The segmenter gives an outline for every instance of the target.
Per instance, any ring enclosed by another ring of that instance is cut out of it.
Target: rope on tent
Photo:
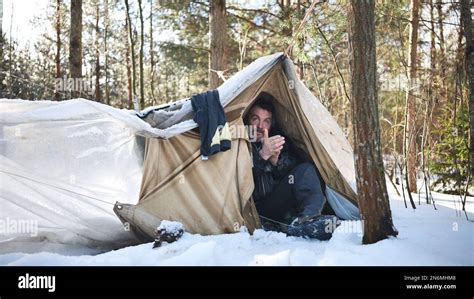
[[[270,218],[265,217],[261,215],[259,215],[259,217],[271,222],[282,225],[286,227],[289,227],[289,225],[285,223],[280,222]]]
[[[8,175],[16,176],[24,179],[29,180],[34,182],[52,187],[60,190],[65,191],[91,199],[105,203],[109,204],[113,206],[114,204],[107,201],[96,198],[92,196],[87,195],[70,190],[50,184],[38,181],[28,177],[13,173],[6,171],[0,169],[0,172],[2,172]]]
[[[303,19],[300,23],[288,46],[284,52],[284,55],[287,56],[290,50],[293,46],[297,38],[308,18],[313,9],[314,9],[315,5],[317,2],[318,1],[314,0],[309,8],[306,13]]]

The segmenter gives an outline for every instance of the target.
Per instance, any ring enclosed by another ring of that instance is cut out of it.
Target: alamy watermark
[[[20,234],[29,235],[32,237],[36,237],[38,234],[38,221],[29,219],[12,219],[8,217],[5,219],[0,219],[0,234],[6,234],[18,235]]]
[[[325,220],[325,232],[328,233],[333,233],[337,228],[338,232],[338,233],[351,234],[357,234],[357,236],[363,236],[364,220],[349,220],[341,221],[340,219],[334,218],[334,220]]]
[[[75,92],[85,94],[92,96],[94,93],[93,85],[91,81],[84,78],[69,78],[66,76],[55,79],[55,84],[54,88],[55,92]]]
[[[256,127],[247,125],[231,125],[233,126],[229,126],[229,132],[231,136],[232,139],[238,139],[240,138],[245,139],[249,139],[250,142],[256,142],[257,140],[257,131]],[[225,125],[219,125],[217,128],[221,133],[223,129],[224,129]]]
[[[49,291],[47,292],[55,292],[56,288],[56,281],[55,276],[43,276],[31,275],[28,273],[25,274],[18,277],[18,288],[21,289],[45,289]]]

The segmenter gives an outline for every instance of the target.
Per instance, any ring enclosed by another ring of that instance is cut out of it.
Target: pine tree
[[[376,72],[376,47],[375,42],[374,1],[364,1],[352,0],[349,5],[349,49],[351,80],[351,91],[352,97],[351,101],[352,115],[354,127],[354,144],[358,146],[354,148],[359,208],[364,225],[363,244],[371,244],[391,236],[396,236],[397,232],[393,225],[386,186],[380,142],[380,131],[377,95]]]
[[[71,14],[70,37],[70,53],[69,57],[70,69],[70,78],[82,78],[82,13],[82,0],[71,0]],[[73,94],[74,97],[81,96],[81,93],[76,91]]]
[[[224,82],[219,75],[223,76],[223,73],[226,68],[226,52],[225,48],[226,42],[225,38],[227,25],[226,22],[226,0],[210,0],[209,25],[209,89],[215,89]]]
[[[417,135],[416,120],[417,116],[416,109],[416,101],[415,94],[417,82],[417,58],[418,36],[419,12],[419,0],[412,0],[411,5],[410,41],[409,48],[409,83],[407,87],[406,104],[406,118],[405,149],[406,163],[407,183],[409,192],[417,192],[417,184],[416,180],[417,176]]]

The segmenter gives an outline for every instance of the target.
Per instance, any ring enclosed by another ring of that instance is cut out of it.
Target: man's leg
[[[320,179],[314,167],[311,163],[303,163],[296,166],[295,168],[282,178],[271,194],[267,196],[257,203],[257,209],[260,215],[276,221],[284,221],[284,217],[289,213],[296,213],[302,217],[306,216],[310,217],[320,215],[326,200],[321,187]]]
[[[294,175],[294,194],[297,204],[299,217],[312,217],[321,215],[322,210],[326,201],[326,198],[321,187],[321,181],[319,176],[316,171],[315,167],[310,163],[301,163],[289,173]]]
[[[294,210],[295,203],[293,193],[292,186],[287,182],[289,181],[288,176],[285,176],[277,185],[271,193],[257,202],[256,205],[257,210],[260,215],[275,221],[283,222],[286,214]]]

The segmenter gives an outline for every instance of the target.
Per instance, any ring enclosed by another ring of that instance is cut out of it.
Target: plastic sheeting
[[[326,189],[326,196],[329,203],[331,207],[339,218],[345,220],[360,220],[360,213],[358,208],[352,203],[342,195],[332,189],[333,188],[328,187]]]
[[[148,125],[135,116],[133,111],[121,110],[97,103],[79,99],[62,102],[10,100],[2,99],[0,103],[0,243],[4,249],[6,243],[26,239],[39,241],[44,240],[60,243],[102,247],[108,249],[130,243],[130,235],[123,227],[113,212],[113,206],[116,201],[131,203],[137,203],[142,173],[143,152],[136,136],[137,132],[145,130]]]

